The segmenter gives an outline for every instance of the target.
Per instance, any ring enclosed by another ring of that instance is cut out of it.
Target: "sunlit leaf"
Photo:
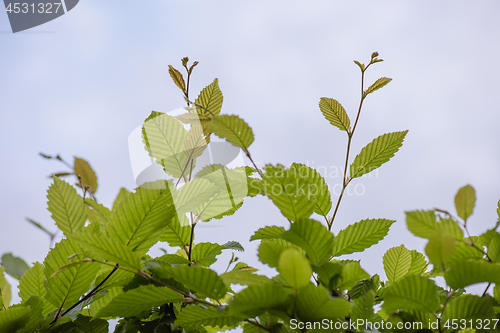
[[[348,254],[356,252],[361,252],[382,240],[387,234],[391,225],[395,222],[395,220],[379,219],[366,219],[350,225],[344,229],[339,231],[339,232],[335,238],[334,243],[333,256],[339,256],[344,254]]]
[[[341,104],[334,99],[324,97],[320,99],[319,106],[320,109],[325,118],[334,126],[344,131],[348,131],[350,126],[350,120],[345,110]]]
[[[52,213],[52,217],[59,228],[67,236],[71,235],[82,229],[87,219],[85,208],[82,197],[78,195],[76,189],[65,181],[53,176],[54,183],[49,188],[47,197],[48,199],[48,210]]]
[[[96,193],[98,185],[96,175],[94,171],[86,160],[76,157],[74,159],[74,173],[79,176],[81,183],[84,187],[86,186],[90,186],[89,192]]]
[[[299,176],[307,178],[310,182],[308,192],[313,196],[316,201],[316,205],[315,205],[313,210],[315,213],[325,217],[330,211],[332,206],[331,195],[327,184],[324,178],[314,169],[303,164],[293,163],[289,169],[296,169]]]
[[[384,295],[384,302],[382,306],[383,310],[389,313],[399,310],[416,310],[433,313],[439,308],[440,301],[437,292],[437,287],[433,281],[425,277],[417,275],[409,275],[402,278],[398,281],[387,288]]]
[[[412,258],[412,253],[403,245],[399,245],[401,246],[391,248],[384,254],[383,258],[383,262],[384,270],[389,281],[394,282],[401,278],[409,272],[411,266]]]
[[[374,170],[390,160],[403,144],[403,141],[408,131],[407,131],[389,133],[383,134],[364,147],[354,160],[350,166],[350,178],[357,178]]]
[[[198,113],[207,115],[216,116],[220,114],[221,109],[223,101],[223,96],[218,84],[218,80],[216,77],[213,82],[202,90],[199,95],[196,99],[194,104],[201,106],[198,110]]]
[[[312,275],[312,270],[308,260],[297,250],[293,248],[288,248],[281,253],[278,264],[278,270],[282,276],[287,282],[289,285],[295,289],[298,289],[304,287],[310,283],[311,273]]]
[[[243,149],[248,149],[254,140],[254,136],[252,130],[244,120],[235,115],[220,115],[212,118],[209,126],[211,131],[215,134],[221,138],[225,139],[234,145]]]
[[[472,214],[475,204],[476,199],[474,187],[467,185],[460,189],[457,193],[455,197],[455,205],[457,212],[458,216],[465,220]]]
[[[373,84],[368,87],[365,93],[365,95],[372,93],[388,84],[388,83],[392,81],[392,79],[391,78],[383,77],[378,79],[373,83]]]

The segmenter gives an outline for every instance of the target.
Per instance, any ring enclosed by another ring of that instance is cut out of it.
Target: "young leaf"
[[[89,190],[92,194],[96,192],[98,187],[97,178],[95,173],[87,161],[81,158],[75,157],[74,160],[74,173],[80,177],[81,184],[85,187],[86,186],[90,186]]]
[[[84,333],[108,333],[108,325],[109,327],[108,321],[101,319],[85,316],[79,314],[77,318],[74,323],[76,327]]]
[[[429,239],[429,241],[425,249],[426,253],[430,260],[435,266],[440,267],[448,262],[452,256],[455,249],[455,238],[449,235],[445,232],[441,230],[437,230]]]
[[[86,197],[85,202],[87,210],[87,214],[89,215],[89,211],[93,211],[92,212],[96,222],[97,220],[100,224],[105,225],[108,223],[108,219],[111,213],[111,212],[108,208],[101,204],[99,204],[93,200]],[[92,206],[92,209],[88,208]],[[91,219],[90,216],[89,216],[89,220]]]
[[[384,134],[376,138],[362,149],[360,153],[356,156],[350,167],[350,178],[357,178],[374,170],[390,160],[402,145],[405,137],[408,131],[407,131],[388,133]]]
[[[203,152],[207,146],[210,140],[209,136],[205,136],[204,132],[201,125],[197,124],[195,125],[191,125],[191,127],[187,133],[184,143],[183,148],[184,153],[189,161],[193,160],[202,155]]]
[[[322,216],[326,216],[330,211],[332,206],[331,195],[327,184],[323,177],[314,169],[303,164],[293,163],[290,169],[295,169],[299,176],[306,178],[310,181],[310,184],[308,190],[314,197],[316,204],[313,209],[314,213]]]
[[[19,280],[30,267],[26,263],[23,259],[14,256],[10,253],[2,254],[1,261],[1,265],[5,268],[5,272],[11,276]]]
[[[137,252],[133,252],[131,248],[126,246],[122,242],[110,238],[104,235],[98,235],[93,233],[89,230],[83,230],[77,234],[73,235],[72,239],[82,246],[85,249],[96,255],[100,258],[107,260],[109,262],[116,263],[125,268],[140,272],[141,268],[140,260]],[[76,251],[72,253],[79,253]]]
[[[285,229],[284,227],[276,226],[272,225],[274,226],[266,226],[258,229],[250,239],[250,241],[262,239],[271,239],[280,238],[284,231],[285,233]]]
[[[288,248],[282,252],[279,258],[278,266],[278,270],[282,276],[287,282],[290,286],[297,290],[298,289],[304,287],[310,283],[311,273],[312,275],[312,270],[308,260],[297,250],[293,248]]]
[[[415,310],[433,313],[439,309],[440,302],[438,295],[438,288],[432,280],[418,275],[410,275],[404,277],[386,289],[384,296],[384,302],[381,308],[388,313],[391,313],[397,310]]]
[[[254,317],[264,313],[265,312],[271,310],[287,310],[289,303],[289,295],[282,286],[275,284],[264,285],[253,285],[234,295],[234,299],[230,303],[227,309],[229,315],[247,317]]]
[[[411,252],[403,245],[399,245],[401,246],[391,248],[384,254],[383,258],[383,262],[384,270],[389,281],[394,282],[401,278],[409,272],[411,265],[412,257]]]
[[[306,252],[307,256],[312,263],[319,265],[329,261],[334,243],[334,238],[332,233],[328,231],[324,225],[317,221],[310,219],[299,219],[299,220],[291,224],[290,229],[282,234],[280,237],[302,248]]]
[[[495,283],[496,285],[500,284],[500,265],[480,260],[470,260],[460,260],[449,264],[449,270],[446,271],[445,278],[447,283],[452,289],[464,288],[470,285],[482,282]]]
[[[411,250],[411,265],[407,275],[419,274],[420,276],[423,272],[424,268],[425,268],[427,263],[424,255],[415,250]]]
[[[248,149],[253,142],[254,138],[253,132],[246,122],[235,115],[220,115],[212,118],[209,126],[211,131],[218,136],[225,139],[234,145],[243,149]]]
[[[168,267],[163,269],[164,273],[182,284],[193,291],[210,298],[218,300],[223,298],[226,295],[227,289],[221,278],[212,270],[206,268],[193,266],[178,266],[176,267]]]
[[[272,241],[263,241],[260,245],[258,251],[258,255],[259,259],[262,263],[267,264],[271,267],[278,267],[279,261],[280,256],[283,251],[289,248],[295,246],[284,240],[274,240]]]
[[[112,210],[112,211],[116,211],[119,206],[121,203],[131,192],[127,190],[128,189],[122,187],[119,192],[113,203]]]
[[[199,105],[203,107],[197,109],[198,113],[206,115],[216,116],[220,114],[221,109],[223,102],[223,95],[219,87],[217,78],[215,78],[213,82],[202,90],[198,96],[195,101],[195,105]]]
[[[65,236],[69,236],[82,229],[86,221],[87,217],[82,197],[79,196],[75,188],[63,180],[53,176],[54,183],[49,188],[47,197],[48,199],[48,208],[51,213],[53,218],[60,230],[62,230]]]
[[[308,189],[310,184],[308,178],[304,178],[297,174],[296,170],[292,169],[287,170],[283,166],[278,164],[278,166],[266,165],[264,169],[263,179],[260,184],[260,194],[268,196],[279,209],[286,218],[292,221],[296,221],[301,218],[308,218],[312,213],[316,203],[313,196]]]
[[[341,130],[348,132],[350,125],[350,120],[345,110],[341,104],[334,99],[324,97],[320,99],[319,106],[320,109],[325,118],[334,126],[335,126]]]
[[[67,258],[76,253],[84,253],[84,250],[75,242],[71,239],[63,239],[52,249],[44,260],[45,270],[45,274],[48,281],[46,285],[47,293],[46,298],[53,306],[58,307],[68,308],[79,300],[79,298],[89,290],[91,285],[94,280],[100,265],[95,263],[88,263],[74,267],[70,267],[55,275],[54,274],[61,267],[71,262]]]
[[[30,296],[37,296],[41,298],[45,297],[46,290],[44,284],[45,276],[44,271],[45,269],[43,265],[36,261],[33,266],[24,274],[20,280],[19,285],[19,295],[24,303],[28,300]]]
[[[26,324],[30,317],[31,313],[30,308],[21,306],[19,307],[13,307],[0,311],[0,332],[10,333],[14,333],[23,328]]]
[[[188,223],[185,215],[183,220],[186,220],[186,223],[181,225],[180,220],[176,217],[172,218],[171,222],[167,226],[166,231],[160,235],[160,242],[167,242],[170,246],[174,247],[178,246],[184,248],[189,245],[191,232],[191,227]]]
[[[450,300],[443,312],[442,317],[442,322],[450,322],[454,319],[459,318],[465,322],[481,323],[483,322],[491,322],[485,319],[494,320],[498,320],[495,314],[493,300],[490,298],[480,297],[473,295],[464,295]],[[479,324],[475,327],[479,328]]]
[[[348,254],[356,252],[361,252],[382,240],[387,234],[391,225],[395,222],[395,220],[379,219],[366,219],[350,225],[338,233],[334,241],[333,256],[339,256],[344,254]]]
[[[406,218],[407,226],[408,230],[412,232],[415,236],[424,238],[428,238],[432,236],[438,227],[434,211],[413,211],[409,212],[406,212]]]
[[[230,316],[219,312],[216,307],[204,308],[194,305],[184,307],[179,313],[173,327],[197,328],[201,325],[217,328],[227,327],[228,329],[237,327],[242,318],[237,316]]]
[[[7,307],[5,308],[9,307],[11,299],[11,287],[7,280],[6,279],[4,273],[4,267],[0,266],[0,290],[1,294],[0,301],[0,308]]]
[[[118,295],[112,299],[110,303],[105,306],[97,313],[96,317],[129,317],[136,316],[154,307],[158,307],[166,303],[179,302],[185,299],[183,295],[166,287],[158,287],[151,285],[144,285]]]
[[[128,195],[117,209],[109,215],[109,222],[106,226],[106,230],[111,238],[127,246],[132,250],[144,254],[159,240],[159,236],[164,232],[165,228],[171,220],[176,214],[175,207],[169,189],[150,189],[139,187],[136,192]]]
[[[383,77],[377,80],[366,90],[365,95],[365,96],[371,93],[372,93],[388,84],[388,83],[392,81],[392,79],[391,78]]]
[[[455,197],[455,205],[458,216],[462,218],[465,222],[473,212],[476,200],[475,191],[473,187],[468,184],[460,189],[457,193]]]
[[[336,321],[339,320],[344,320],[346,316],[348,316],[351,311],[351,305],[347,300],[340,298],[336,298],[332,299],[329,295],[328,291],[322,286],[315,286],[311,284],[299,290],[297,298],[297,314],[301,321],[308,322],[319,322],[325,319]]]
[[[216,256],[222,253],[222,250],[226,248],[222,245],[206,242],[202,242],[204,243],[199,243],[194,246],[191,253],[191,258],[192,262],[196,263],[201,266],[207,267],[213,264],[217,260]]]
[[[149,117],[145,120],[142,131],[142,135],[146,150],[150,156],[155,158],[157,163],[161,163],[164,167],[166,172],[175,177],[180,177],[187,162],[187,158],[183,152],[184,142],[187,132],[183,125],[172,116],[159,112],[153,111]]]
[[[261,284],[271,284],[274,282],[266,276],[254,274],[250,271],[242,270],[234,270],[229,272],[225,273],[220,276],[227,285],[232,284],[248,285]]]
[[[186,91],[186,87],[184,79],[181,73],[176,69],[173,66],[169,65],[169,74],[173,81],[180,90],[185,93]]]

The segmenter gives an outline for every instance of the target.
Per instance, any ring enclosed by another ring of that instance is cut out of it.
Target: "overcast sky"
[[[29,262],[43,261],[49,246],[48,237],[25,221],[28,216],[54,231],[55,227],[47,210],[46,193],[52,172],[65,171],[64,164],[41,159],[38,153],[57,154],[70,161],[76,156],[87,159],[98,174],[99,186],[97,198],[109,206],[122,185],[131,190],[135,187],[128,151],[128,136],[153,110],[166,112],[184,106],[183,96],[168,76],[168,63],[180,68],[180,59],[185,56],[200,62],[193,75],[191,88],[192,96],[217,77],[224,95],[223,113],[239,115],[253,128],[255,140],[250,150],[258,165],[299,162],[329,170],[342,169],[347,136],[325,120],[318,107],[319,97],[331,97],[341,102],[353,120],[359,102],[360,72],[353,60],[367,62],[372,52],[377,50],[385,61],[370,68],[366,78],[369,84],[381,76],[394,78],[390,84],[367,99],[354,137],[351,156],[355,156],[363,146],[382,133],[409,129],[403,148],[374,175],[353,181],[351,191],[358,184],[358,194],[345,196],[333,228],[335,232],[363,218],[385,218],[397,220],[385,240],[361,254],[353,255],[370,274],[383,274],[382,255],[389,248],[404,243],[407,248],[423,251],[426,242],[413,236],[406,230],[404,211],[437,207],[454,212],[454,195],[460,187],[470,183],[477,191],[477,206],[468,223],[472,234],[480,233],[495,225],[497,201],[500,197],[500,130],[499,93],[500,5],[498,1],[293,1],[176,1],[154,0],[134,2],[83,0],[71,11],[52,22],[12,35],[6,14],[0,14],[0,176],[0,253],[11,252]],[[236,215],[198,227],[197,241],[240,241],[248,251],[239,257],[270,275],[271,271],[258,263],[256,255],[257,242],[248,243],[249,236],[260,227],[271,224],[288,226],[288,222],[266,197],[248,198]],[[342,176],[329,172],[323,176],[335,193]],[[217,268],[225,269],[226,257]]]

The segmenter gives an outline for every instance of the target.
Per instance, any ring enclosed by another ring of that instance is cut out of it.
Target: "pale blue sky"
[[[176,1],[154,0],[134,2],[83,0],[71,12],[53,21],[23,33],[11,34],[6,14],[0,14],[0,109],[1,115],[0,128],[0,253],[12,252],[30,262],[43,260],[48,249],[48,238],[24,220],[29,216],[54,231],[45,198],[51,172],[64,170],[64,165],[41,159],[37,153],[60,154],[70,161],[74,155],[87,159],[98,173],[100,186],[96,197],[109,206],[122,185],[132,190],[134,183],[127,148],[128,135],[154,110],[166,112],[184,106],[183,97],[167,75],[168,63],[178,67],[183,56],[200,61],[192,80],[192,96],[218,76],[225,99],[222,113],[239,115],[252,126],[256,139],[250,150],[259,164],[301,162],[330,169],[343,167],[346,137],[324,119],[318,107],[320,96],[338,99],[353,118],[359,99],[359,70],[351,60],[366,62],[374,50],[385,60],[368,71],[367,81],[371,82],[381,76],[393,77],[393,82],[367,99],[353,142],[353,156],[366,144],[382,133],[410,129],[404,144],[392,161],[380,169],[377,177],[363,178],[351,183],[365,188],[363,196],[346,196],[333,228],[335,232],[349,224],[365,218],[397,219],[386,239],[361,255],[355,255],[370,274],[383,274],[381,256],[389,248],[403,243],[409,248],[422,251],[425,243],[406,231],[404,211],[437,207],[452,211],[454,195],[462,185],[471,184],[477,191],[477,206],[469,224],[471,233],[477,234],[493,226],[496,220],[496,203],[500,197],[499,110],[497,98],[499,89],[500,22],[498,16],[500,5],[497,1],[411,1],[306,1]],[[250,198],[235,215],[213,223],[217,228],[198,228],[197,241],[239,241],[248,249],[240,258],[261,268],[256,259],[256,243],[247,244],[252,231],[269,224],[288,226],[288,222],[267,198]],[[326,177],[332,188],[341,178]]]

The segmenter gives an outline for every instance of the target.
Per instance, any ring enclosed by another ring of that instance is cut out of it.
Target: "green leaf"
[[[351,320],[354,321],[360,320],[369,321],[374,315],[373,307],[375,303],[375,292],[371,290],[367,292],[366,297],[361,297],[354,299],[351,317]]]
[[[258,255],[259,259],[262,263],[267,264],[271,267],[278,267],[279,259],[281,254],[284,250],[293,246],[295,246],[286,241],[282,240],[277,240],[275,241],[263,241],[260,245],[258,251]]]
[[[350,127],[350,120],[345,110],[341,104],[334,99],[324,97],[320,99],[319,106],[320,109],[325,118],[334,126],[335,126],[341,130],[348,132]]]
[[[218,309],[214,307],[204,308],[195,305],[184,307],[179,313],[173,327],[193,327],[195,328],[201,325],[220,328],[224,327],[231,328],[235,328],[243,318],[236,316],[230,316],[223,313],[219,313]]]
[[[167,242],[170,246],[174,247],[178,246],[184,248],[190,244],[191,227],[188,223],[187,219],[184,215],[183,222],[182,226],[178,218],[175,216],[167,226],[166,231],[160,235],[160,241]]]
[[[77,320],[74,322],[75,326],[85,333],[108,333],[108,325],[109,327],[108,321],[101,319],[93,318],[88,316],[84,316],[80,314],[79,313]]]
[[[424,269],[426,266],[427,262],[424,255],[415,250],[411,250],[411,265],[409,270],[407,274],[410,275],[417,274],[421,275],[424,271]]]
[[[11,287],[7,280],[6,279],[4,273],[4,267],[0,266],[0,290],[1,294],[0,303],[0,308],[3,308],[3,306],[7,307],[10,305],[11,297]]]
[[[435,266],[440,267],[448,262],[451,258],[455,249],[455,238],[449,235],[445,232],[441,230],[437,230],[429,239],[429,241],[425,249],[426,253],[430,260]]]
[[[391,313],[397,310],[415,310],[433,313],[439,309],[440,302],[438,295],[438,288],[433,281],[425,277],[417,275],[409,275],[404,277],[386,289],[384,296],[384,302],[381,308],[388,313]]]
[[[165,231],[165,228],[175,215],[175,207],[169,189],[164,190],[143,188],[139,187],[136,192],[128,195],[117,209],[109,215],[109,223],[105,226],[109,236],[114,240],[119,241],[124,245],[141,254],[145,254],[159,239],[160,235]]]
[[[184,142],[187,132],[183,125],[172,116],[159,112],[153,111],[149,117],[145,121],[142,130],[142,135],[146,150],[150,156],[155,158],[157,163],[162,164],[167,173],[177,178],[181,176],[187,162],[187,158],[183,151],[184,147]]]
[[[127,190],[128,189],[122,187],[119,192],[113,203],[112,210],[112,211],[116,211],[122,202],[131,192]]]
[[[250,271],[240,270],[234,270],[229,272],[225,273],[220,276],[226,284],[254,285],[255,284],[271,284],[274,282],[266,276],[254,274]]]
[[[72,239],[74,240],[87,250],[96,255],[100,258],[112,263],[116,263],[125,268],[135,271],[140,271],[141,267],[139,255],[130,248],[119,241],[110,238],[103,235],[94,234],[88,230],[85,230],[77,234],[73,235]]]
[[[286,240],[302,248],[306,253],[311,262],[318,265],[329,261],[334,242],[333,234],[327,230],[325,226],[319,222],[311,219],[299,219],[299,220],[291,224],[290,229],[282,234],[281,237]]]
[[[99,222],[99,224],[104,226],[108,223],[108,219],[111,212],[108,208],[101,204],[96,203],[95,200],[94,200],[87,198],[85,200],[86,209],[89,221],[92,222]]]
[[[36,332],[44,318],[43,314],[44,306],[44,301],[37,296],[31,296],[27,301],[22,304],[27,307],[31,310],[29,319],[24,326],[22,330],[17,332],[24,333],[31,333]]]
[[[391,225],[395,222],[395,220],[379,219],[366,219],[350,225],[338,233],[334,241],[333,256],[339,256],[345,254],[350,254],[356,252],[361,252],[382,240],[387,234]]]
[[[26,263],[23,259],[13,256],[12,253],[7,253],[2,255],[1,260],[1,265],[5,268],[5,272],[11,276],[19,280],[30,267]]]
[[[448,235],[452,236],[456,239],[463,239],[463,232],[460,228],[457,222],[449,218],[445,219],[440,218],[438,223],[436,220],[436,216],[434,211],[414,211],[410,212],[406,212],[406,219],[408,228],[415,236],[429,239],[433,236],[436,230],[444,230]]]
[[[167,267],[163,269],[164,273],[182,284],[186,287],[204,296],[217,300],[221,299],[226,295],[227,289],[221,278],[212,270],[206,268],[193,266],[178,266],[176,267]]]
[[[193,180],[188,182],[177,191],[172,193],[173,199],[175,204],[175,208],[178,215],[182,215],[188,212],[195,210],[196,208],[210,200],[219,190],[213,183],[206,179],[201,178],[197,178]]]
[[[278,264],[278,270],[282,276],[287,282],[289,285],[295,289],[298,289],[304,287],[310,283],[311,273],[312,275],[312,270],[308,260],[297,250],[293,248],[288,248],[290,249],[286,249],[281,253]]]
[[[193,213],[197,215],[201,220],[206,222],[213,218],[218,219],[235,213],[242,205],[244,199],[248,193],[247,175],[244,169],[229,169],[222,165],[213,164],[205,167],[196,174],[196,178],[210,181],[215,186],[212,190],[214,195],[203,202],[199,206],[194,209]]]
[[[308,189],[310,194],[313,196],[316,201],[316,205],[315,205],[313,210],[315,213],[325,217],[330,211],[332,206],[331,195],[327,184],[323,177],[314,169],[307,166],[303,164],[294,163],[290,168],[296,170],[299,176],[307,178],[311,183]]]
[[[198,113],[203,114],[209,114],[213,116],[216,116],[220,114],[221,109],[223,102],[223,95],[219,87],[217,78],[215,78],[212,83],[204,88],[196,99],[195,101],[195,105],[199,105],[203,107],[198,109]]]
[[[350,167],[350,178],[357,178],[374,170],[390,160],[402,145],[405,137],[408,131],[407,131],[388,133],[384,134],[376,138],[362,149],[360,153],[356,156]]]
[[[478,283],[484,282],[500,284],[500,264],[490,263],[483,260],[478,260],[471,259],[467,260],[460,260],[449,264],[445,277],[447,284],[454,289],[463,288]]]
[[[184,79],[181,73],[176,69],[173,66],[169,65],[169,74],[173,81],[180,90],[184,92],[186,91],[186,87]]]
[[[383,87],[393,80],[391,78],[383,77],[375,81],[365,92],[365,96]]]
[[[406,212],[406,220],[408,229],[417,237],[428,238],[432,236],[438,227],[434,211],[412,211],[410,212]]]
[[[19,285],[19,295],[24,303],[28,300],[30,296],[37,296],[42,300],[45,296],[46,290],[44,285],[45,277],[44,271],[45,269],[43,265],[36,261],[33,266],[24,274],[20,280]]]
[[[57,307],[68,308],[79,300],[79,298],[89,290],[94,280],[100,265],[96,263],[86,263],[82,265],[67,268],[55,275],[52,275],[61,267],[70,263],[68,257],[78,253],[84,254],[84,250],[72,239],[63,239],[50,251],[44,261],[45,269],[45,273],[47,280],[46,288],[47,292],[46,298],[53,306]],[[36,278],[41,279],[35,275],[38,272],[33,272]],[[40,287],[34,286],[40,292]],[[37,283],[37,281],[32,282]]]
[[[214,243],[206,242],[202,242],[204,243],[199,243],[194,246],[191,254],[191,258],[192,262],[199,264],[199,265],[207,267],[213,264],[217,260],[216,256],[222,253],[222,250],[226,248],[221,245]]]
[[[341,272],[341,282],[337,285],[337,289],[343,290],[353,288],[354,284],[362,280],[367,279],[370,277],[368,273],[361,268],[359,262],[349,262],[345,263]]]
[[[454,319],[459,319],[467,321],[471,320],[476,321],[474,324],[478,323],[482,323],[482,320],[487,319],[494,320],[497,318],[493,309],[493,300],[489,297],[480,297],[473,295],[464,295],[451,299],[444,310],[441,321],[445,323]],[[479,328],[479,325],[475,326]]]
[[[111,288],[107,289],[107,293],[105,295],[99,294],[95,296],[92,302],[89,307],[89,312],[92,316],[97,317],[96,315],[98,314],[100,310],[107,306],[114,298],[121,294],[123,294],[122,288],[118,287],[119,288]],[[114,275],[113,273],[112,278]],[[119,272],[121,271],[116,271]]]
[[[246,122],[235,115],[219,115],[212,118],[209,126],[211,131],[215,134],[221,138],[225,139],[229,142],[236,146],[246,150],[253,143],[254,139],[253,132]]]
[[[47,197],[48,199],[48,208],[51,213],[53,218],[60,230],[62,230],[65,236],[69,236],[82,229],[86,221],[87,217],[82,197],[79,196],[75,188],[63,180],[53,176],[54,183],[49,188]]]
[[[96,175],[94,171],[86,160],[76,157],[74,159],[74,172],[79,178],[83,186],[90,186],[89,192],[94,193],[97,191],[98,184]]]
[[[191,161],[202,155],[203,152],[206,148],[210,140],[209,136],[205,136],[204,132],[202,128],[199,124],[192,125],[187,134],[184,142],[183,149],[188,161]]]
[[[228,306],[227,309],[229,315],[247,317],[254,317],[270,310],[286,310],[288,307],[290,295],[285,290],[282,286],[271,284],[267,285],[253,285],[246,288],[240,292],[234,295],[233,299]]]
[[[281,235],[285,232],[285,228],[280,226],[276,226],[274,225],[272,226],[266,226],[258,229],[250,239],[250,241],[262,239],[270,239],[281,238]]]
[[[158,287],[151,285],[144,285],[118,295],[112,299],[110,303],[105,306],[97,313],[96,317],[130,317],[139,315],[143,312],[167,303],[180,302],[184,299],[183,295],[166,287]]]
[[[462,218],[465,222],[473,212],[476,200],[475,191],[473,187],[468,184],[460,189],[457,193],[455,197],[455,205],[458,216]]]
[[[297,298],[297,314],[300,320],[309,322],[320,321],[327,319],[335,321],[340,320],[344,320],[346,316],[348,316],[351,311],[351,305],[347,300],[340,298],[331,298],[325,288],[321,286],[316,286],[309,284],[308,286],[299,290]]]
[[[412,258],[412,253],[403,245],[399,245],[401,246],[391,248],[384,254],[383,258],[383,262],[384,270],[389,281],[394,282],[401,278],[409,272],[411,266]]]
[[[492,261],[496,263],[500,262],[500,235],[499,233],[495,231],[491,240],[489,243],[488,248],[488,253],[487,251],[488,256],[491,260]],[[474,248],[472,249],[476,250],[474,254],[476,254],[481,253]]]
[[[285,217],[292,221],[296,221],[301,218],[307,218],[311,215],[316,204],[314,197],[308,189],[309,185],[311,184],[307,178],[300,177],[294,169],[287,170],[283,166],[278,164],[277,166],[267,165],[264,168],[265,172],[263,175],[263,179],[260,184],[261,188],[261,194],[269,197]]]
[[[0,332],[5,333],[14,333],[18,330],[23,328],[26,324],[30,317],[31,312],[30,308],[26,307],[13,307],[0,311]]]

